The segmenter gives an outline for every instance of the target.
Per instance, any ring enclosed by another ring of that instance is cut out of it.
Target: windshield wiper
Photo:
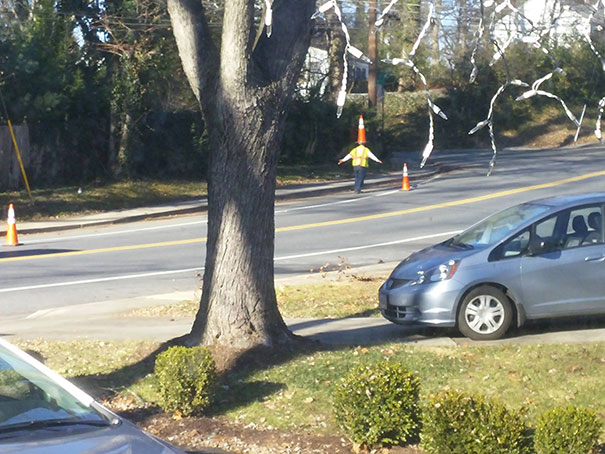
[[[473,249],[473,247],[472,245],[460,242],[458,242],[454,239],[452,238],[448,243],[447,245],[451,247],[459,248],[464,249]]]
[[[2,426],[0,426],[0,433],[10,432],[24,430],[35,430],[49,428],[66,426],[83,425],[99,427],[106,427],[112,425],[111,421],[99,420],[86,420],[69,418],[71,419],[56,419],[33,421],[29,421]]]

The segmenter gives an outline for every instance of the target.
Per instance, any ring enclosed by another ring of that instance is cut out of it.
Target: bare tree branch
[[[216,92],[215,87],[217,80],[216,76],[219,66],[219,54],[212,38],[203,7],[201,2],[194,0],[168,0],[168,8],[175,37],[185,72],[195,96],[203,109],[207,110],[208,106],[214,102],[212,94]]]

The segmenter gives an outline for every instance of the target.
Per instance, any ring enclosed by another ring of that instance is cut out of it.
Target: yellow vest
[[[357,166],[368,167],[368,153],[369,149],[363,145],[359,145],[352,150],[351,150],[350,154],[352,158],[352,164],[354,167]]]

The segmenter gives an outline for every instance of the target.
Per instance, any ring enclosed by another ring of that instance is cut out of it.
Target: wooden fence
[[[0,191],[20,189],[25,187],[11,136],[10,131],[8,126],[0,126]],[[28,180],[30,177],[28,170],[30,162],[30,142],[29,129],[27,125],[13,125],[13,129],[20,153],[22,161],[28,175]]]

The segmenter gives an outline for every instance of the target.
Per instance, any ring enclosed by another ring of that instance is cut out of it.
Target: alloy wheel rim
[[[472,300],[467,306],[465,310],[465,320],[470,329],[479,334],[491,334],[498,330],[503,325],[505,312],[504,307],[498,298],[488,295],[479,295]]]

